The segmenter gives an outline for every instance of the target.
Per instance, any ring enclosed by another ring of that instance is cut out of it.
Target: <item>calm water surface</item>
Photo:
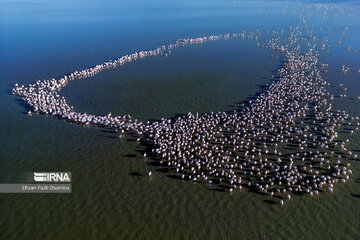
[[[135,51],[151,49],[181,38],[220,34],[259,29],[263,31],[300,25],[314,27],[316,34],[328,35],[331,46],[330,54],[322,53],[320,60],[329,64],[329,72],[323,76],[333,84],[343,83],[349,90],[349,99],[336,98],[333,106],[345,109],[354,116],[360,114],[360,103],[354,99],[360,95],[360,75],[356,73],[360,66],[360,7],[358,1],[324,2],[301,1],[106,1],[0,1],[0,124],[0,179],[2,183],[19,181],[24,173],[36,171],[72,171],[72,194],[0,194],[0,239],[360,239],[360,163],[351,160],[353,175],[348,183],[336,185],[334,194],[322,194],[318,197],[298,196],[284,206],[268,204],[261,194],[242,192],[232,194],[212,190],[207,186],[177,180],[148,163],[153,160],[142,157],[143,146],[135,143],[132,138],[119,141],[111,131],[72,124],[43,115],[28,116],[26,107],[9,93],[15,83],[27,84],[38,80],[61,76]],[[271,81],[273,75],[281,65],[282,56],[278,56],[269,50],[257,48],[254,41],[234,39],[178,48],[168,57],[149,57],[112,70],[103,71],[94,78],[75,80],[61,92],[78,111],[99,114],[129,114],[141,120],[152,120],[194,112],[226,111],[238,108],[239,104],[263,90],[263,86]],[[360,135],[350,135],[353,152],[360,151]],[[344,63],[353,69],[346,77],[340,72]],[[348,46],[358,50],[357,54],[347,50]],[[150,169],[154,174],[150,180],[146,175]],[[344,27],[351,27],[345,34]],[[333,88],[335,95],[341,93]]]

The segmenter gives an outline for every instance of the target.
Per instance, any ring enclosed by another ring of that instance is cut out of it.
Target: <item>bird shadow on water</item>
[[[177,179],[179,178],[175,175],[171,174],[167,174],[166,177],[173,178],[173,179]]]
[[[265,199],[264,199],[263,202],[273,205],[277,203],[273,200]]]
[[[15,103],[24,108],[23,114],[28,114],[28,113],[31,109],[31,107],[27,104],[24,102],[24,100],[18,97],[15,99]],[[12,90],[14,86],[10,85],[9,84],[9,89],[6,89],[5,92],[9,95],[13,95]]]
[[[221,192],[225,192],[225,189],[221,188],[223,189],[219,188],[209,188],[209,191],[214,191]]]
[[[31,109],[29,105],[23,103],[25,102],[21,99],[16,99],[15,101],[18,105],[23,107],[24,108],[25,108],[23,112],[21,113],[26,114],[28,114],[29,111],[31,111]]]
[[[108,133],[115,133],[115,131],[106,129],[102,129],[101,132]]]
[[[128,175],[133,176],[138,176],[138,177],[142,176],[142,174],[136,171],[132,172]]]
[[[351,194],[352,197],[360,198],[360,194]]]

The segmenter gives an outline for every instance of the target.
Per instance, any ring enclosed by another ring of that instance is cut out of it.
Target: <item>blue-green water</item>
[[[299,25],[313,27],[319,36],[327,35],[331,46],[330,53],[321,55],[321,61],[329,64],[329,72],[323,77],[334,84],[343,83],[348,89],[349,99],[335,98],[334,105],[356,116],[360,111],[360,103],[353,99],[360,95],[360,75],[356,73],[360,66],[360,51],[353,53],[353,49],[360,49],[360,7],[357,1],[328,3],[321,8],[312,1],[112,1],[106,2],[86,1],[0,1],[0,8],[0,124],[0,181],[15,182],[22,173],[36,171],[71,171],[73,176],[73,192],[69,194],[0,194],[0,239],[239,239],[358,239],[360,235],[360,167],[358,161],[351,161],[353,174],[348,183],[336,186],[334,194],[324,194],[315,198],[299,196],[283,207],[266,203],[262,195],[245,192],[231,194],[213,191],[203,185],[175,180],[148,163],[152,161],[141,156],[142,146],[128,140],[119,141],[114,133],[101,129],[84,127],[41,115],[28,116],[23,103],[9,93],[15,83],[27,84],[38,80],[61,76],[135,51],[151,49],[179,38],[194,37],[259,29],[263,31]],[[254,41],[231,39],[176,49],[171,56],[146,58],[116,69],[104,71],[95,77],[73,81],[61,92],[77,110],[100,114],[129,114],[143,120],[169,117],[190,112],[224,111],[236,108],[239,103],[263,90],[260,86],[271,81],[271,77],[281,65],[281,58],[274,57],[274,53],[257,47]],[[360,150],[359,135],[349,136],[352,141],[351,149],[355,152]],[[351,67],[351,72],[347,75],[340,73],[343,63]],[[146,175],[149,168],[155,172],[150,180]],[[342,35],[342,45],[337,44]],[[349,45],[353,48],[350,52],[346,49]],[[345,34],[344,27],[351,27]]]

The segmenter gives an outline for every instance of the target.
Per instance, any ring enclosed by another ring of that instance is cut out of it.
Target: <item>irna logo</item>
[[[71,173],[69,172],[43,172],[45,173],[34,172],[34,181],[39,182],[70,182],[71,180]]]

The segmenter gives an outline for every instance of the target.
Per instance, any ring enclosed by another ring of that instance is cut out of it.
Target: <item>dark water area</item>
[[[257,48],[254,42],[232,39],[228,41],[224,41],[208,43],[201,46],[191,46],[177,50],[167,57],[161,56],[144,59],[113,70],[108,70],[90,79],[84,79],[73,83],[71,88],[64,89],[63,93],[71,105],[76,106],[81,111],[105,114],[111,112],[116,115],[129,114],[134,117],[143,120],[166,118],[190,112],[204,113],[230,110],[240,108],[239,104],[249,96],[254,95],[268,82],[269,78],[278,67],[280,61],[274,61],[271,57],[271,52]],[[261,68],[257,65],[259,58],[263,59]]]
[[[72,194],[0,194],[0,239],[360,239],[360,160],[350,160],[353,173],[348,183],[337,185],[334,193],[325,193],[318,197],[297,196],[284,206],[276,205],[274,200],[255,193],[245,191],[230,194],[220,189],[176,179],[168,172],[159,171],[152,160],[141,156],[145,147],[135,142],[131,136],[121,140],[110,130],[73,124],[44,115],[27,116],[28,109],[21,100],[11,95],[11,90],[15,83],[28,84],[37,80],[56,78],[136,51],[152,49],[180,38],[196,37],[246,31],[264,31],[299,26],[311,26],[316,34],[328,38],[331,48],[320,52],[320,61],[329,64],[328,72],[322,76],[334,86],[341,84],[348,88],[348,98],[337,97],[342,93],[336,86],[331,89],[335,95],[334,108],[345,109],[352,117],[360,114],[360,73],[360,7],[357,1],[121,1],[0,1],[0,183],[17,182],[26,173],[37,171],[61,171],[72,172]],[[168,56],[148,57],[115,69],[105,70],[94,77],[74,80],[60,92],[77,111],[99,114],[129,114],[141,120],[158,120],[192,112],[228,111],[240,108],[240,104],[264,90],[282,64],[283,56],[266,49],[258,48],[253,40],[229,39],[178,48]],[[350,149],[360,155],[360,137],[358,133],[346,137],[351,140]],[[350,72],[345,75],[340,71],[343,64],[350,67]],[[149,170],[153,172],[151,179],[147,175]]]

